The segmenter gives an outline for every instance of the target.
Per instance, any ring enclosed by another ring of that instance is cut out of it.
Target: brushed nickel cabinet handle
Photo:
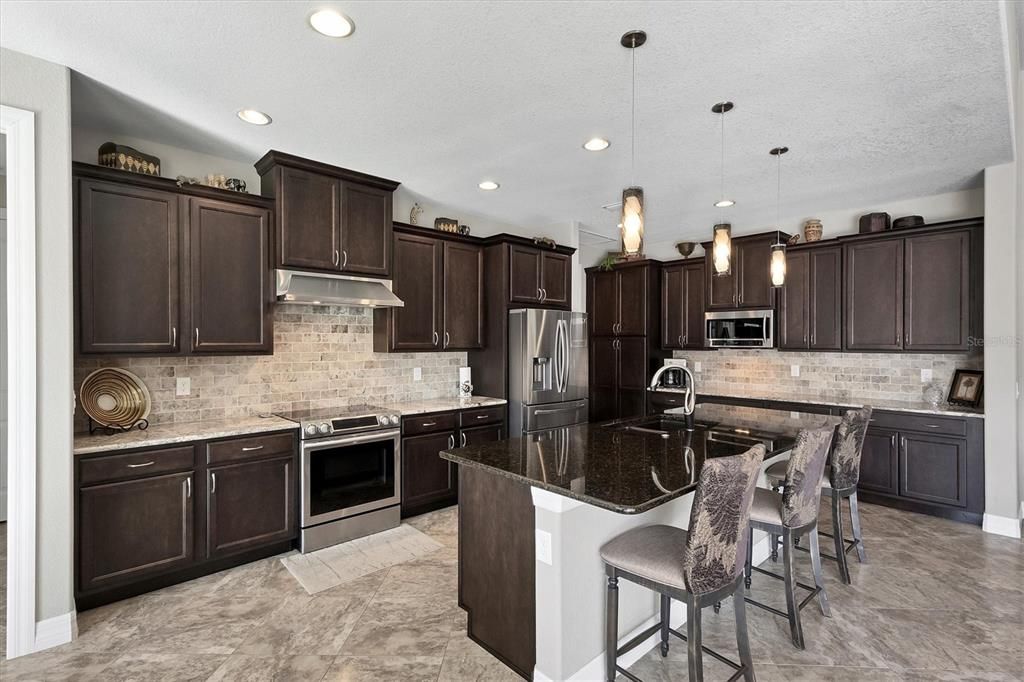
[[[541,288],[538,287],[537,290],[537,300],[539,301],[542,299]]]
[[[343,260],[342,261],[341,268],[344,269],[347,267],[347,263],[348,259],[347,250],[343,250],[342,253]]]
[[[333,252],[332,261],[334,266],[336,267],[338,266],[340,262],[340,257],[339,252],[336,248]]]
[[[548,295],[546,291],[546,288],[541,288],[543,299],[542,297],[542,302],[546,302]]]
[[[423,422],[422,425],[424,427],[431,427],[436,426],[436,422]]]
[[[455,442],[455,438],[454,434],[450,434],[452,435],[449,435],[448,445],[449,449],[453,449],[454,447]]]
[[[476,419],[486,419],[488,415],[477,415]]]
[[[151,466],[156,463],[153,461],[149,461],[147,462],[127,465],[128,468],[139,468]]]
[[[176,347],[177,345],[177,330],[176,326],[172,326],[172,347]]]
[[[907,448],[907,440],[905,436],[903,437],[902,438],[902,447],[905,452]]]
[[[445,331],[444,334],[444,346],[442,347],[447,348],[450,344],[450,337],[449,332]]]
[[[464,432],[460,434],[460,443],[461,447],[466,447],[467,443],[467,437],[465,433]]]
[[[894,448],[896,447],[896,436],[894,433],[891,437],[891,447]]]
[[[256,446],[252,446],[242,447],[242,451],[244,452],[248,452],[262,450],[264,447],[264,445],[258,445]]]
[[[191,477],[187,477],[185,480],[186,493],[186,497],[189,498],[191,497]]]
[[[196,327],[195,330],[195,346],[199,346],[200,336],[200,331],[198,327]]]
[[[215,494],[216,492],[216,474],[213,472],[211,472],[211,494]]]
[[[438,345],[438,341],[439,339],[438,334],[436,331],[432,333],[433,345],[436,346]]]
[[[940,428],[940,425],[932,424],[927,424],[926,426],[929,428],[934,428],[932,429],[939,428]]]
[[[681,347],[684,344],[682,335],[681,334],[678,338],[678,343]]]

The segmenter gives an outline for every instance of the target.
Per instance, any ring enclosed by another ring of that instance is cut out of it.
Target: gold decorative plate
[[[147,388],[140,378],[127,370],[116,368],[101,368],[90,373],[82,383],[79,390],[79,396],[83,409],[94,421],[103,426],[124,429],[130,429],[147,418],[151,409],[151,399]]]

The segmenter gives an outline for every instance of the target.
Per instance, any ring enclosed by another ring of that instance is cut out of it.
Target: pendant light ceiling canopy
[[[635,184],[636,150],[636,97],[637,93],[636,76],[636,49],[647,41],[647,34],[639,29],[624,33],[620,40],[620,44],[632,52],[631,122],[631,186],[622,191],[622,209],[620,225],[623,257],[632,258],[642,257],[643,251],[644,216],[644,198],[643,189]]]

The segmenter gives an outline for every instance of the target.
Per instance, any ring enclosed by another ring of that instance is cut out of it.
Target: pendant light
[[[625,258],[643,258],[644,210],[644,200],[643,189],[635,184],[636,148],[636,49],[646,42],[647,37],[645,31],[635,30],[625,33],[620,40],[620,44],[632,51],[631,134],[631,186],[623,190],[622,197],[621,230],[622,253]]]
[[[781,236],[779,232],[779,226],[781,191],[781,157],[790,150],[784,146],[773,148],[769,153],[777,158],[777,191],[776,224],[777,242],[771,248],[770,271],[771,285],[775,288],[784,287],[787,267],[786,258],[786,246],[781,240]]]
[[[731,225],[723,221],[714,226],[712,258],[715,276],[727,276],[731,274]],[[736,203],[725,196],[725,114],[734,108],[734,103],[727,101],[722,101],[712,106],[712,112],[721,115],[721,175],[720,198],[714,205],[718,208],[727,208],[732,206]]]

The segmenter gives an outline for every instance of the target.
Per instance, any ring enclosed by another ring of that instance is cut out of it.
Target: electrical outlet
[[[931,382],[933,377],[933,373],[932,369],[920,369],[920,379],[922,383],[927,383]]]
[[[694,370],[697,374],[702,372],[702,363],[699,361],[695,361],[694,364]]]
[[[553,565],[552,546],[552,536],[548,532],[537,529],[535,531],[535,552],[536,560],[549,565]]]
[[[416,366],[413,370],[413,381],[422,381],[422,368]]]
[[[790,413],[790,418],[796,420],[796,419],[800,419],[802,413],[798,412],[792,411]]]
[[[191,394],[191,382],[189,377],[180,377],[176,379],[176,396],[187,396]]]
[[[800,365],[799,365],[793,364],[795,365],[791,365],[791,376],[794,377],[799,377],[800,375]]]

